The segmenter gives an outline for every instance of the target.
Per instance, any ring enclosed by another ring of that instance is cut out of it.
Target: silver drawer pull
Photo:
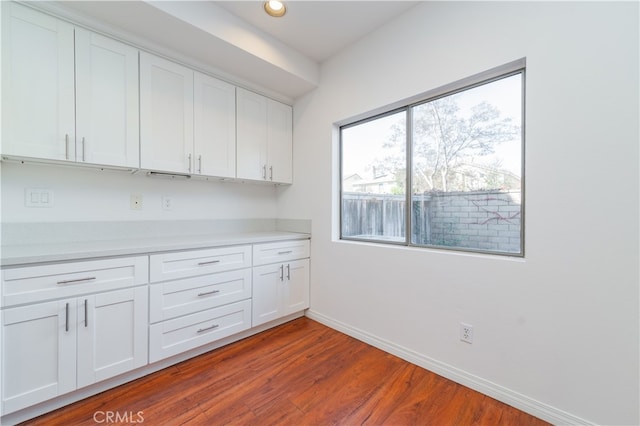
[[[293,250],[289,250],[287,251],[282,251],[278,252],[278,255],[281,255],[293,253]]]
[[[213,264],[219,263],[221,261],[219,260],[211,260],[213,261],[200,262],[199,261],[198,266],[203,266]]]
[[[219,327],[219,325],[217,324],[212,325],[212,326],[200,329],[197,330],[197,333],[200,333],[214,329]]]
[[[201,293],[198,293],[198,296],[204,296],[218,293],[221,291],[219,290],[214,290],[210,291]]]
[[[75,279],[59,281],[56,283],[59,285],[75,283],[79,283],[89,281],[96,280],[96,277],[87,277],[85,278]]]

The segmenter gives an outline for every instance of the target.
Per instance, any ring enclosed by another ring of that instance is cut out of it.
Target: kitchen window
[[[525,75],[524,60],[520,60],[430,92],[398,108],[340,126],[341,194],[341,239],[520,256],[524,254],[524,100]]]

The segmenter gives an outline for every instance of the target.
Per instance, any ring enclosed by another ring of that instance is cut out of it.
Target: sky
[[[391,130],[393,123],[404,123],[404,111],[355,126],[343,130],[343,176],[348,177],[356,172],[366,179],[371,178],[371,173],[366,166],[386,156],[383,144],[394,132]],[[522,78],[521,73],[513,76],[505,78],[455,94],[460,110],[461,115],[469,113],[472,107],[484,101],[489,102],[499,109],[502,117],[512,117],[513,123],[520,126],[522,117]],[[521,175],[521,143],[520,138],[512,141],[502,143],[497,146],[493,155],[482,157],[482,163],[489,163],[498,157],[502,162],[503,168],[519,176]]]

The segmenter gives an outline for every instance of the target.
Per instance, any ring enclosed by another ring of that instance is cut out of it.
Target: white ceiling
[[[272,18],[264,12],[262,1],[215,1],[213,2],[247,22],[281,41],[316,62],[321,63],[341,50],[405,11],[415,5],[418,1],[327,1],[300,0],[286,2],[287,12],[283,18]]]
[[[263,11],[263,1],[246,1],[136,0],[120,1],[112,0],[90,1],[63,0],[50,2],[34,1],[33,6],[52,11],[79,23],[135,43],[141,47],[173,58],[198,68],[202,68],[235,83],[285,101],[294,99],[316,88],[319,83],[320,64],[343,49],[416,5],[420,1],[315,1],[299,0],[286,2],[287,14],[281,18],[271,18]]]

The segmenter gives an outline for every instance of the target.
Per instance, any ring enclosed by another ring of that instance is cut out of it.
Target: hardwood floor
[[[200,356],[37,418],[24,424],[37,425],[91,425],[116,423],[158,425],[359,425],[547,425],[543,421],[306,318],[302,318]]]

